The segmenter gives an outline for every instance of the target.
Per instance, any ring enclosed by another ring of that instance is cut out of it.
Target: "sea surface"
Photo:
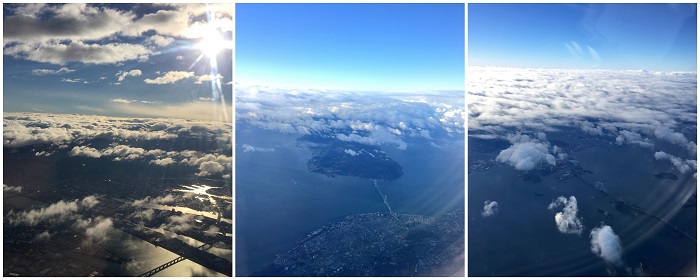
[[[291,249],[308,234],[332,221],[354,214],[377,212],[388,212],[380,196],[369,179],[341,176],[331,177],[307,171],[306,163],[312,156],[311,151],[295,143],[298,136],[268,131],[246,125],[236,125],[236,148],[235,193],[236,197],[235,272],[238,277],[248,275],[271,263],[280,254]],[[399,150],[393,147],[382,146],[383,150],[403,167],[404,175],[393,181],[378,181],[379,187],[387,197],[392,209],[398,213],[429,215],[435,216],[451,210],[464,207],[464,144],[463,134],[441,148],[432,147],[424,140],[409,141],[407,150]],[[264,149],[274,149],[274,151],[244,151],[243,144]]]
[[[592,171],[583,176],[591,182],[601,181],[613,198],[607,196],[575,178],[561,181],[555,177],[563,171],[556,172],[536,183],[522,181],[519,171],[508,165],[499,165],[487,171],[470,173],[468,181],[468,276],[628,276],[628,269],[633,271],[641,267],[645,273],[655,275],[682,275],[695,272],[697,244],[694,240],[679,236],[658,220],[644,216],[631,216],[616,210],[615,203],[620,198],[629,203],[634,203],[646,211],[664,218],[692,236],[697,236],[696,207],[682,207],[696,190],[696,180],[691,173],[681,174],[667,161],[655,160],[652,150],[636,146],[611,146],[593,147],[569,154],[569,158],[579,160],[582,169]],[[591,251],[590,230],[603,224],[609,225],[619,237],[623,248],[621,265],[608,264]],[[558,231],[554,217],[556,211],[547,210],[548,205],[559,196],[575,196],[578,203],[578,216],[584,226],[582,234],[564,234]],[[491,217],[483,217],[481,213],[486,200],[498,201],[499,212]],[[653,176],[661,172],[675,172],[679,180],[661,180]],[[609,212],[610,219],[599,213],[598,208]]]

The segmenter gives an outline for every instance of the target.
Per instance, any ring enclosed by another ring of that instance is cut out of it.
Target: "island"
[[[320,173],[330,177],[341,176],[350,176],[370,179],[389,180],[399,179],[403,174],[402,168],[397,162],[390,158],[378,147],[355,142],[343,141],[333,138],[306,136],[298,140],[305,143],[313,152],[313,156],[307,163],[307,167],[310,172]]]

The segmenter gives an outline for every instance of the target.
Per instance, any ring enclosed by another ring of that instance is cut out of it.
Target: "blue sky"
[[[660,71],[697,71],[697,25],[696,4],[468,4],[468,56],[470,66],[494,66],[559,68],[640,69]]]
[[[9,112],[32,112],[75,113],[120,116],[152,116],[198,118],[197,114],[211,114],[211,108],[230,108],[232,88],[231,81],[232,56],[231,43],[233,24],[231,4],[206,5],[202,4],[67,4],[63,5],[29,4],[3,4],[3,71],[3,110]],[[224,103],[219,95],[215,98],[212,92],[212,82],[219,80]],[[220,50],[212,50],[210,56],[203,55],[204,46],[217,45]],[[212,21],[208,21],[207,12],[213,13]]]
[[[367,90],[460,90],[464,89],[464,4],[236,4],[236,83],[338,89]]]

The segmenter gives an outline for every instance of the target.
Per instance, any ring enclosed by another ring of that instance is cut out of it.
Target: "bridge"
[[[387,196],[382,193],[377,183],[377,180],[375,179],[371,179],[372,183],[379,193],[379,194],[382,198],[384,203],[388,209],[390,214],[395,218],[398,219],[397,215],[396,214],[391,208],[388,201]]]
[[[618,197],[610,193],[604,188],[595,187],[597,186],[591,183],[580,175],[574,172],[574,176],[580,180],[584,184],[595,189],[604,194],[610,198],[617,201],[625,206],[630,208],[637,212],[650,217],[654,218],[669,227],[675,232],[684,236],[692,240],[697,243],[696,237],[691,235],[687,232],[682,230],[678,227],[670,222],[666,219],[659,216],[653,213],[647,211],[633,204],[631,204],[626,201],[621,197]]]
[[[152,276],[157,273],[186,259],[185,257],[179,256],[179,257],[170,261],[166,263],[139,275],[139,277],[148,277]],[[196,249],[200,249],[209,244],[204,244],[198,247]]]

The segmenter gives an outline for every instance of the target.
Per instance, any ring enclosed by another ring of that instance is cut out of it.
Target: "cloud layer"
[[[232,174],[231,125],[227,124],[173,119],[148,119],[49,114],[5,113],[3,140],[4,147],[12,149],[34,147],[37,156],[51,156],[55,151],[65,149],[68,156],[107,159],[115,161],[139,161],[158,166],[178,165],[191,167],[197,170],[193,175],[214,177],[223,176],[228,177]],[[146,148],[135,146],[149,141],[182,141],[186,139],[206,139],[209,144],[196,149],[182,149],[168,151],[156,148]],[[110,143],[107,147],[98,149],[90,145],[97,140]]]
[[[669,143],[686,152],[672,155],[681,159],[695,160],[697,143],[688,139],[697,132],[696,118],[697,86],[695,73],[604,70],[526,69],[491,67],[469,67],[468,74],[472,78],[468,80],[469,112],[469,134],[475,137],[508,139],[504,135],[517,131],[529,133],[556,131],[564,127],[573,127],[593,136],[606,138],[618,145],[635,145],[647,148],[653,153],[659,142]],[[511,141],[514,145],[504,150],[497,160],[512,165],[520,170],[527,170],[540,163],[552,164],[553,147],[548,147],[546,141],[517,142]],[[577,47],[571,44],[570,49],[577,52]]]
[[[265,129],[288,134],[306,135],[313,134],[330,135],[342,141],[349,141],[378,146],[385,145],[403,149],[408,149],[407,139],[413,138],[433,142],[437,147],[440,142],[463,139],[464,129],[464,93],[456,91],[416,92],[350,92],[327,90],[273,88],[258,86],[236,86],[236,114],[238,123],[246,123]]]
[[[220,17],[217,27],[223,31],[230,31],[232,23],[232,8],[230,4],[205,5],[201,4],[163,4],[143,5],[152,12],[141,15],[129,10],[122,10],[110,5],[99,5],[70,3],[61,5],[51,4],[10,4],[6,6],[3,22],[4,26],[3,34],[4,54],[32,61],[63,65],[70,62],[77,62],[89,64],[108,64],[135,60],[142,61],[148,60],[149,56],[159,54],[147,45],[167,46],[177,38],[188,39],[201,38],[205,27],[207,8]],[[148,32],[152,34],[139,43],[123,43],[123,41],[132,41]]]

